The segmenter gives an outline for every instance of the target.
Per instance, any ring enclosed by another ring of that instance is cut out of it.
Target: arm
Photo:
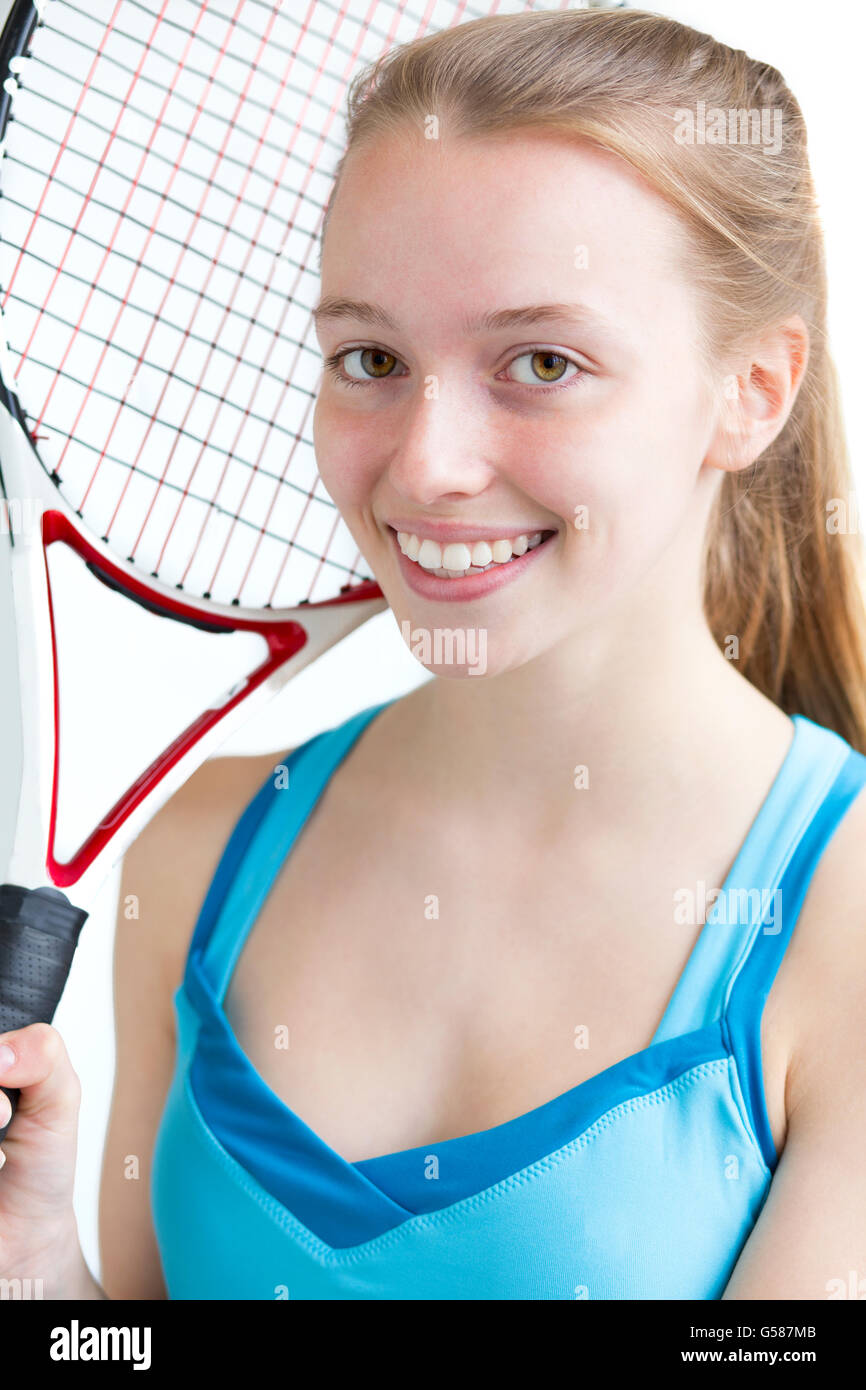
[[[188,947],[205,893],[234,824],[277,760],[277,756],[222,758],[205,764],[148,825],[124,858],[115,947],[116,1068],[112,1104],[103,1160],[99,1218],[102,1277],[108,1298],[158,1300],[167,1298],[150,1207],[150,1175],[156,1136],[175,1064],[174,995],[181,981]],[[132,895],[137,901],[138,918],[125,915],[125,904]]]

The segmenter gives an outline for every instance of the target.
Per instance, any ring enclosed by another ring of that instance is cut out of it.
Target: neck
[[[409,757],[417,781],[438,806],[451,806],[458,821],[462,807],[470,816],[494,816],[520,796],[522,833],[549,844],[558,834],[632,827],[636,833],[658,813],[662,800],[703,798],[730,777],[729,765],[756,765],[756,785],[763,786],[775,771],[786,716],[736,671],[718,648],[701,615],[677,614],[667,623],[605,621],[603,633],[583,634],[500,676],[460,680],[434,679],[414,694]],[[591,793],[582,795],[575,785],[575,768],[587,768]]]

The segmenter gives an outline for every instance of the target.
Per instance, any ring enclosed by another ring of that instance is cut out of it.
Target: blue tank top
[[[700,933],[652,1041],[643,1049],[527,1113],[487,1130],[352,1163],[343,1159],[273,1092],[253,1067],[229,1027],[222,1003],[239,954],[283,863],[334,770],[382,704],[307,742],[288,757],[289,789],[271,776],[248,806],[231,836],[202,907],[174,1003],[177,1027],[176,1066],[156,1139],[151,1176],[152,1215],[168,1294],[171,1299],[719,1299],[763,1206],[777,1162],[763,1088],[760,1035],[762,1011],[820,856],[846,810],[866,781],[866,760],[833,731],[794,715],[792,744]]]

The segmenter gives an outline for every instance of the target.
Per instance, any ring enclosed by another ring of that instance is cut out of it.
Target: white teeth
[[[487,542],[479,541],[472,546],[471,557],[471,563],[477,567],[484,567],[491,563],[493,559],[492,548]]]
[[[438,569],[442,567],[442,554],[440,545],[432,540],[426,539],[421,542],[416,562],[422,567],[428,569]]]
[[[445,569],[461,572],[469,568],[473,561],[469,547],[464,544],[449,544],[444,547],[442,555],[442,564]]]
[[[510,540],[506,538],[468,543],[448,543],[444,545],[427,538],[423,539],[414,533],[398,532],[397,537],[401,551],[411,560],[438,577],[453,579],[484,572],[491,567],[508,563],[512,558],[521,556],[541,543],[543,532],[523,533]]]

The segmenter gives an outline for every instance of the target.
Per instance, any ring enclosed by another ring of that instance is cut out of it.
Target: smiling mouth
[[[556,533],[551,530],[541,530],[530,533],[521,533],[510,539],[479,540],[468,542],[449,542],[445,544],[407,532],[395,532],[399,548],[405,557],[426,572],[439,578],[455,580],[484,573],[488,570],[503,568],[529,551],[537,548]]]

